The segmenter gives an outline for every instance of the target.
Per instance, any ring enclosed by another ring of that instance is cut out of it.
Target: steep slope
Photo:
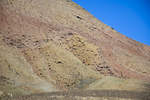
[[[1,90],[6,93],[10,93],[13,92],[19,94],[19,93],[22,94],[22,92],[26,94],[29,94],[33,92],[43,92],[47,91],[48,92],[56,90],[53,85],[49,83],[44,80],[42,80],[34,73],[31,65],[29,64],[21,53],[17,51],[17,49],[9,47],[6,44],[5,46],[1,40],[0,51],[0,85],[0,90]],[[31,89],[33,91],[28,91]]]
[[[147,91],[148,89],[150,78],[150,47],[132,40],[117,32],[110,27],[101,22],[95,18],[79,6],[71,1],[69,0],[0,0],[0,90],[4,94],[12,93],[13,94],[19,95],[18,93],[22,94],[26,94],[44,92],[56,91],[61,90],[84,89],[111,89],[122,90]]]

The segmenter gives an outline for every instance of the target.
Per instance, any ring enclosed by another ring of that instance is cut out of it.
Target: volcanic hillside
[[[95,18],[90,14],[82,8],[70,0],[0,0],[0,96],[11,95],[24,95],[43,92],[66,91],[79,89],[86,90],[110,90],[145,91],[150,91],[150,47],[134,40],[130,39],[111,28]]]

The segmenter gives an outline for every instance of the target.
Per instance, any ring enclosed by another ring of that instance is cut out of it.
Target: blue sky
[[[150,0],[72,0],[84,8],[93,15],[100,20],[106,24],[112,27],[119,32],[127,36],[128,37],[150,46]]]

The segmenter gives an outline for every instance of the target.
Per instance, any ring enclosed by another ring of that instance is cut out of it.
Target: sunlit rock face
[[[95,18],[90,14],[82,8],[73,2],[69,0],[0,0],[0,95],[4,96],[23,95],[37,93],[60,91],[67,91],[79,89],[86,90],[86,91],[93,90],[114,90],[141,91],[150,91],[150,47],[128,38],[121,34],[116,31]]]

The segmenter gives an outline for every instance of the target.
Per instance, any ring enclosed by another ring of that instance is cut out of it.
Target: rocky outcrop
[[[15,95],[22,95],[36,93],[58,91],[66,91],[75,89],[92,90],[110,89],[115,90],[145,91],[149,91],[150,72],[150,47],[128,38],[101,22],[95,18],[82,8],[73,2],[69,0],[0,0],[0,90],[6,95],[10,94]]]

